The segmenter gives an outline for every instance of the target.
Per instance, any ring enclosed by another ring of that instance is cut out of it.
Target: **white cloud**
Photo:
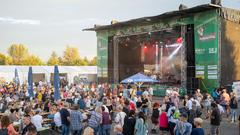
[[[108,24],[108,22],[111,22],[103,19],[95,18],[86,18],[82,19],[68,20],[60,21],[44,22],[44,24],[54,26],[74,26],[72,25],[76,26],[76,24],[79,28],[79,26],[83,27],[87,27],[92,26],[95,24],[99,24],[103,25],[104,24]]]
[[[34,25],[40,25],[40,21],[38,20],[24,19],[17,19],[10,17],[0,17],[0,22],[14,24],[19,24]]]

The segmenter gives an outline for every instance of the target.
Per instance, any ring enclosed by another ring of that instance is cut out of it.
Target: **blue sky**
[[[21,43],[27,46],[32,54],[34,54],[45,60],[50,56],[52,51],[56,51],[59,56],[67,45],[74,46],[79,48],[80,56],[84,56],[91,57],[96,56],[96,36],[95,32],[83,32],[82,29],[91,27],[95,24],[109,24],[113,18],[114,19],[121,21],[147,16],[157,15],[172,10],[177,10],[180,3],[182,3],[191,7],[196,5],[209,3],[212,0],[0,0],[0,53],[7,53],[7,48],[13,43]],[[240,10],[240,0],[223,0],[222,2],[223,6],[238,9]]]

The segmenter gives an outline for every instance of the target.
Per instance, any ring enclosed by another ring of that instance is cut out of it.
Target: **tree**
[[[59,60],[57,54],[53,51],[49,59],[48,60],[47,65],[59,65]]]
[[[84,59],[80,59],[78,65],[81,66],[88,66],[88,64],[89,64],[87,60]]]
[[[6,56],[4,54],[0,53],[0,65],[6,65]]]
[[[28,53],[28,49],[22,44],[12,44],[8,49],[8,53],[10,57],[12,57],[13,64],[17,65],[21,65],[24,60],[29,55]]]
[[[84,57],[83,60],[84,61],[89,64],[89,61],[87,57]]]
[[[33,55],[29,55],[26,59],[25,58],[22,64],[23,65],[44,65],[44,62],[37,56]]]
[[[89,63],[90,66],[96,66],[97,64],[97,57],[96,56],[94,57],[93,58]]]
[[[58,57],[58,60],[59,64],[57,65],[63,65],[64,61],[63,63],[63,58],[62,57]]]
[[[13,65],[13,61],[12,57],[8,56],[6,56],[6,61],[5,65]]]
[[[80,56],[79,55],[78,48],[74,47],[67,46],[64,52],[63,57],[63,63],[66,65],[75,65],[78,60],[79,62]]]

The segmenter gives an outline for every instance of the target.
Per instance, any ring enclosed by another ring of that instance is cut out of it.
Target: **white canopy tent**
[[[83,75],[97,75],[97,67],[95,66],[58,66],[59,70],[59,73],[66,74],[68,79],[69,83],[73,83],[73,80],[74,76]],[[0,66],[0,78],[4,79],[6,81],[12,81],[15,76],[15,72],[14,74],[15,69],[17,69],[19,78],[20,79],[20,83],[22,83],[25,81],[27,81],[29,66],[16,66],[12,65],[10,66]],[[33,74],[44,74],[45,78],[44,79],[48,82],[50,82],[51,73],[52,75],[54,72],[54,66],[32,66]]]

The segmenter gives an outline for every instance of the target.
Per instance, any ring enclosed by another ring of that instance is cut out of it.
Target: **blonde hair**
[[[102,109],[101,106],[97,106],[95,109],[96,112],[101,113],[102,113]]]
[[[90,127],[86,127],[83,132],[83,135],[94,135],[94,130]]]
[[[194,123],[197,127],[197,125],[201,126],[203,122],[204,121],[200,118],[196,118],[194,119]]]
[[[123,109],[122,105],[118,105],[117,108],[118,111],[122,111]]]

